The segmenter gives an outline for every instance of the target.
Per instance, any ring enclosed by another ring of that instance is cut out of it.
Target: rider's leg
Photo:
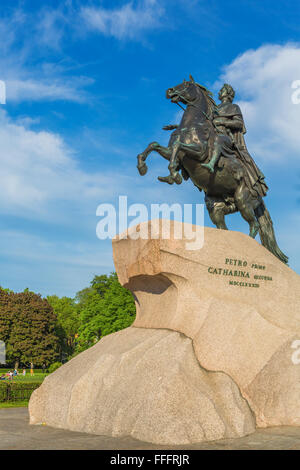
[[[221,155],[222,147],[218,139],[216,139],[214,143],[213,151],[212,156],[209,162],[209,163],[206,164],[202,163],[201,165],[206,168],[212,173],[214,173],[214,169],[217,162],[218,162]]]
[[[234,197],[236,205],[242,216],[249,224],[250,231],[249,235],[254,239],[257,234],[260,226],[255,214],[254,207],[256,207],[255,201],[253,199],[249,190],[246,186],[244,182],[241,182],[235,193]]]

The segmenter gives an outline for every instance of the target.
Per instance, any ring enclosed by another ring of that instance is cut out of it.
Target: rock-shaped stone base
[[[196,251],[188,249],[190,240],[184,236],[191,233],[183,224],[172,222],[171,237],[165,239],[163,232],[152,238],[132,237],[130,232],[148,234],[151,229],[150,222],[133,228],[113,241],[114,261],[120,282],[133,292],[136,300],[137,314],[133,327],[104,338],[96,345],[75,358],[46,379],[43,384],[32,396],[29,407],[31,423],[42,423],[73,430],[115,436],[131,436],[146,441],[162,444],[185,444],[223,438],[242,436],[254,430],[254,418],[257,426],[300,425],[300,364],[293,359],[300,339],[300,277],[253,239],[241,233],[208,228],[204,228],[204,246]],[[183,235],[181,239],[177,237],[180,230]]]
[[[113,436],[131,436],[141,440],[159,444],[174,445],[228,438],[240,437],[255,431],[255,419],[246,401],[241,395],[239,389],[231,378],[223,372],[208,372],[201,367],[195,356],[191,339],[177,332],[160,329],[148,329],[131,327],[103,338],[99,343],[76,357],[46,378],[42,386],[33,393],[29,404],[30,420],[32,424],[44,423],[51,426],[77,431]]]
[[[232,378],[255,414],[257,425],[261,427],[281,425],[300,425],[300,364],[292,360],[295,353],[294,345],[300,342],[300,277],[255,240],[242,233],[204,227],[204,246],[196,251],[187,249],[189,240],[184,237],[176,239],[172,233],[191,233],[180,222],[171,222],[171,238],[165,240],[162,231],[156,239],[130,239],[130,231],[145,233],[150,233],[151,226],[150,222],[139,225],[139,230],[135,227],[113,240],[114,261],[120,282],[134,293],[136,298],[137,314],[134,326],[145,328],[168,328],[182,333],[193,340],[193,346],[200,365],[207,370],[222,371]]]

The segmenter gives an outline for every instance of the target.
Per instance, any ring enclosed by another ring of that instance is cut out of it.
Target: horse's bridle
[[[186,99],[182,94],[183,93],[187,90],[191,83],[190,82],[186,82],[190,84],[189,85],[184,87],[184,89],[180,92],[176,90],[175,93],[178,97],[182,99],[189,105],[196,107],[195,104],[194,104]],[[185,110],[186,109],[177,102],[176,103],[181,109]]]
[[[185,93],[184,92],[188,89],[188,86],[190,86],[191,82],[186,82],[190,84],[187,86],[184,87],[184,88],[180,94],[177,90],[175,92],[178,97],[184,100],[187,104],[191,106],[195,107],[197,106],[193,103],[187,100],[181,93]],[[203,111],[202,110],[203,115],[207,118],[206,119],[213,122],[213,120],[209,118],[209,116]],[[176,103],[184,112],[185,110],[186,109],[177,102]]]

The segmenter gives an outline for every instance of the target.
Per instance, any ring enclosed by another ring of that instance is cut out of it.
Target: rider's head
[[[222,102],[224,98],[226,98],[232,102],[234,98],[235,94],[235,92],[231,85],[225,83],[221,89],[219,93],[219,98]]]

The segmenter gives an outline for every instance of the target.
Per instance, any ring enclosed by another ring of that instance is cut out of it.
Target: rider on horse
[[[250,155],[247,149],[244,138],[246,130],[242,114],[238,105],[232,103],[235,93],[230,84],[224,84],[218,94],[221,104],[217,107],[215,115],[213,119],[213,124],[217,132],[211,145],[212,154],[209,163],[202,163],[202,166],[206,168],[213,174],[215,170],[215,167],[221,156],[231,158],[235,156],[241,160],[246,171],[245,177],[247,185],[252,192],[254,191],[260,196],[265,196],[267,192],[268,187],[264,181],[265,177],[256,164]],[[172,130],[177,128],[176,124],[163,127],[164,130]]]
[[[190,178],[193,184],[200,190],[205,191],[205,201],[211,220],[218,229],[228,230],[224,216],[238,211],[249,225],[249,235],[254,238],[259,233],[263,245],[280,260],[287,264],[288,258],[280,249],[277,243],[273,223],[262,197],[266,195],[267,189],[263,175],[254,162],[248,152],[244,139],[245,128],[242,114],[239,107],[232,103],[234,96],[234,91],[230,85],[225,84],[220,91],[219,96],[221,102],[218,107],[212,97],[211,92],[197,82],[190,75],[190,80],[181,83],[166,90],[166,98],[177,104],[182,103],[186,105],[179,126],[165,126],[166,131],[176,129],[171,135],[167,146],[160,145],[157,141],[149,143],[146,149],[137,156],[139,173],[144,176],[147,172],[147,166],[145,161],[150,153],[154,151],[169,161],[169,176],[157,178],[169,184],[182,184],[182,175],[186,179]]]
[[[253,160],[248,151],[245,143],[244,136],[246,130],[242,114],[238,105],[232,103],[235,93],[230,84],[224,84],[219,93],[219,98],[221,103],[217,108],[217,113],[213,120],[217,133],[214,143],[212,156],[210,162],[201,166],[207,167],[212,174],[215,167],[221,156],[230,156],[230,148],[234,147],[237,151],[237,156],[243,163],[246,169],[246,175],[248,180],[248,185],[252,188],[261,196],[265,196],[267,192],[268,188],[264,180],[265,177]],[[231,144],[228,149],[228,141],[223,137],[228,136],[231,138]]]

